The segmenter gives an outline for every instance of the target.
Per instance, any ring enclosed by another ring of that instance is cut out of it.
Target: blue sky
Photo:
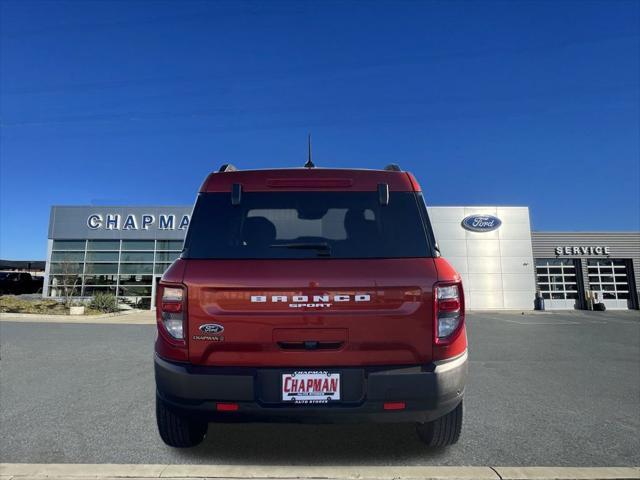
[[[50,204],[191,204],[204,175],[226,161],[241,168],[299,166],[305,161],[306,132],[313,132],[315,162],[326,167],[381,167],[393,161],[416,174],[431,205],[493,204],[530,206],[535,230],[638,230],[640,226],[640,1],[558,2],[319,2],[59,2],[1,1],[0,90],[0,258],[44,258]]]

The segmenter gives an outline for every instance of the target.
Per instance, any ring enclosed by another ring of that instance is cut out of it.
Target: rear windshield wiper
[[[305,249],[313,250],[317,250],[319,255],[331,256],[331,248],[329,244],[325,242],[320,242],[318,243],[293,243],[273,244],[269,246],[272,248],[279,248],[296,249],[307,250]]]

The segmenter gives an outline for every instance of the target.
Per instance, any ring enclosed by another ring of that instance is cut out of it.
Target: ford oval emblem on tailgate
[[[495,230],[500,227],[502,223],[500,219],[494,216],[490,215],[472,215],[465,217],[462,221],[462,225],[465,229],[476,232],[487,232]]]
[[[200,331],[204,333],[215,334],[220,334],[224,331],[224,327],[222,325],[216,324],[204,324],[199,327]]]

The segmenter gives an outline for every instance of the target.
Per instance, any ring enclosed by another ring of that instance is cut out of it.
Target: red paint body
[[[354,260],[325,258],[273,260],[177,260],[163,276],[162,285],[185,286],[185,340],[173,340],[163,327],[158,308],[158,334],[156,349],[159,356],[170,360],[204,366],[263,367],[310,367],[398,365],[423,365],[433,361],[454,357],[466,351],[466,335],[464,322],[446,343],[436,343],[434,336],[434,285],[440,282],[462,284],[459,275],[444,258],[369,259]],[[411,173],[392,171],[315,169],[284,169],[217,173],[209,175],[201,187],[201,192],[231,192],[233,184],[241,183],[243,192],[324,190],[331,191],[376,191],[380,183],[386,183],[391,191],[413,192],[421,190]],[[331,308],[289,307],[294,296],[313,298],[313,295],[346,296],[369,295],[370,301],[332,301]],[[199,326],[212,323],[224,325],[223,341],[193,340],[200,333]],[[308,350],[296,347],[312,340],[328,345],[326,349]],[[287,297],[287,302],[251,302],[251,297]],[[159,288],[157,305],[161,305],[162,288]]]

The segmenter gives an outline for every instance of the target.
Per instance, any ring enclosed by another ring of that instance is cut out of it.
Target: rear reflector
[[[236,403],[217,403],[216,407],[217,411],[223,411],[227,412],[234,411],[238,411],[240,406]]]
[[[169,303],[163,302],[161,307],[162,311],[172,313],[178,313],[182,312],[182,303]]]
[[[385,402],[383,405],[384,410],[402,410],[406,408],[406,406],[405,402]]]

